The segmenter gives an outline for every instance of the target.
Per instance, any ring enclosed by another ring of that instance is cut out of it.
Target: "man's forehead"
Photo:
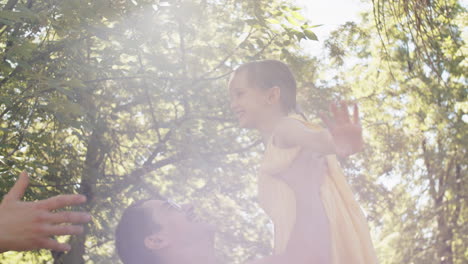
[[[229,82],[229,90],[236,90],[242,88],[243,84],[244,86],[247,81],[245,71],[239,71],[241,72],[236,72],[231,75]]]
[[[230,92],[231,92],[236,89],[235,80],[236,82],[235,74],[232,74],[230,78],[229,77],[228,88]]]

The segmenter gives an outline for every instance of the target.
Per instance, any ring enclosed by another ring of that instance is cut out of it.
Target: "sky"
[[[314,28],[314,32],[318,37],[319,41],[305,41],[301,44],[305,52],[314,56],[321,56],[324,52],[323,44],[332,31],[336,29],[341,25],[349,21],[360,22],[360,12],[364,11],[371,7],[370,3],[364,3],[360,0],[293,0],[298,6],[303,8],[302,14],[306,19],[310,20],[312,25],[317,25],[322,24],[321,27]]]

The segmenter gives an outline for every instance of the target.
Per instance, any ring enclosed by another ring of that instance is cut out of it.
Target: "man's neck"
[[[173,252],[167,252],[163,258],[164,259],[163,263],[172,264],[186,264],[190,263],[195,264],[220,264],[220,261],[217,259],[213,245],[209,246],[201,245],[199,244],[192,247],[173,249],[169,249]]]

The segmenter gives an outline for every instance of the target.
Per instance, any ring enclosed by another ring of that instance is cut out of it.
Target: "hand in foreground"
[[[59,235],[75,235],[83,232],[83,227],[78,225],[71,225],[68,223],[85,223],[90,221],[91,217],[88,213],[63,211],[54,213],[53,210],[60,209],[69,206],[81,204],[86,201],[86,197],[81,195],[60,195],[44,200],[32,202],[26,202],[20,201],[29,183],[29,178],[27,172],[22,172],[18,180],[9,192],[4,197],[0,205],[0,253],[11,250],[18,251],[23,251],[43,248],[58,251],[66,251],[70,250],[70,246],[64,243],[60,243],[50,237],[52,236]]]
[[[360,123],[358,106],[354,104],[353,116],[351,118],[348,109],[348,103],[341,101],[339,105],[333,103],[329,106],[333,117],[330,118],[323,114],[320,116],[328,128],[333,138],[335,144],[337,155],[341,157],[346,157],[363,150],[364,144],[362,134],[362,127]]]

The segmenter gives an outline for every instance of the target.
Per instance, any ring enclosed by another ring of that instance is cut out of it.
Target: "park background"
[[[220,228],[216,246],[223,263],[237,263],[271,253],[272,225],[256,202],[256,171],[263,148],[256,133],[238,128],[228,103],[227,82],[231,71],[244,62],[262,59],[279,59],[290,65],[299,83],[298,101],[309,119],[318,122],[317,113],[326,110],[329,103],[341,99],[359,102],[366,146],[365,151],[341,162],[355,195],[366,214],[379,260],[383,264],[468,264],[467,154],[468,136],[467,66],[467,3],[453,0],[352,0],[346,1],[220,0],[0,0],[0,198],[10,189],[21,169],[30,172],[33,181],[25,196],[28,201],[65,193],[84,193],[90,201],[80,209],[90,211],[95,217],[82,236],[58,238],[72,243],[71,252],[60,253],[43,250],[22,253],[8,252],[0,255],[0,263],[67,263],[119,263],[113,244],[115,226],[123,209],[136,199],[169,197],[181,203],[193,202],[202,217]]]

